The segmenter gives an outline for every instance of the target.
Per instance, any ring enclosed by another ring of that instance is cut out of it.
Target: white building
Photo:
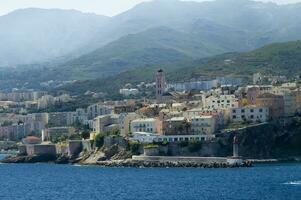
[[[88,118],[91,119],[93,119],[98,116],[110,114],[113,112],[113,107],[111,106],[107,106],[100,103],[96,104],[94,104],[89,106],[87,109]]]
[[[122,95],[127,96],[134,96],[139,94],[139,90],[137,89],[131,88],[129,89],[120,89],[119,93]]]
[[[235,122],[242,122],[246,121],[259,122],[264,122],[268,121],[269,117],[269,109],[265,107],[260,107],[250,106],[252,107],[248,107],[232,108],[230,111],[230,121]]]
[[[41,109],[47,108],[49,106],[53,105],[55,102],[55,98],[53,96],[49,95],[44,95],[46,96],[42,96],[38,101],[38,108]]]
[[[84,110],[86,109],[84,109],[78,108],[80,109],[75,109],[77,110],[73,113],[72,118],[72,122],[73,124],[78,123],[82,124],[87,125],[89,124],[88,115],[86,111]]]
[[[141,132],[158,133],[162,133],[162,123],[159,119],[153,118],[146,118],[142,119],[137,119],[132,121],[131,124],[131,131],[134,132]]]
[[[202,116],[213,116],[216,120],[216,125],[221,126],[225,124],[229,121],[229,109],[219,109],[221,110],[213,109],[207,109],[199,108],[195,108],[193,109],[188,110],[184,112],[183,111],[183,116],[188,119],[192,119],[193,117]]]
[[[235,108],[239,106],[239,102],[238,98],[235,97],[235,95],[221,95],[219,96],[211,96],[206,98],[204,103],[204,108],[209,109],[224,109]]]
[[[104,115],[96,117],[93,121],[93,131],[97,133],[102,133],[106,131],[105,127],[110,125],[111,123],[112,125],[111,120],[111,116],[109,115]]]
[[[62,95],[61,95],[57,97],[55,97],[55,101],[58,102],[68,102],[72,101],[72,99],[70,95],[68,94],[64,94]]]
[[[126,136],[130,134],[131,132],[131,122],[136,119],[139,119],[141,116],[135,113],[121,113],[119,117],[119,121],[120,133],[122,136]]]
[[[207,141],[212,139],[216,137],[213,135],[167,135],[163,135],[150,133],[142,132],[137,132],[133,133],[131,138],[129,140],[136,141],[143,143],[163,142],[173,142],[192,141]]]
[[[113,114],[108,114],[110,115],[105,115],[99,116],[95,118],[94,117],[93,124],[93,131],[97,133],[101,133],[108,132],[114,129],[119,129],[119,115]]]
[[[216,119],[212,116],[196,116],[191,118],[191,130],[193,134],[204,135],[211,135],[215,132],[216,128]]]

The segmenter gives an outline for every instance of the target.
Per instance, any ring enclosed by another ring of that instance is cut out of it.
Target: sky
[[[79,10],[85,12],[94,13],[109,16],[113,16],[127,10],[131,8],[137,4],[147,0],[0,0],[0,15],[6,14],[14,10],[22,8],[34,7],[39,8],[53,8],[70,9],[74,9]],[[301,2],[301,0],[259,0],[264,2],[271,1],[281,4]],[[190,0],[193,1],[207,1],[205,0]]]

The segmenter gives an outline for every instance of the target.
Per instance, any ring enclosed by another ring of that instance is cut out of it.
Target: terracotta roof
[[[25,140],[30,141],[40,141],[41,139],[37,137],[33,136],[27,136],[25,139]]]

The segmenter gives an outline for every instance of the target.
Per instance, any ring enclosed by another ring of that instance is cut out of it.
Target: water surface
[[[153,200],[157,199],[168,200],[179,200],[222,199],[235,199],[239,200],[248,199],[301,199],[301,164],[287,164],[259,165],[252,168],[232,169],[186,169],[182,168],[178,169],[172,168],[168,169],[162,168],[136,169],[132,168],[103,168],[97,167],[45,164],[0,164],[0,199],[38,200],[42,199],[51,200],[63,199],[70,200],[94,199],[107,200]]]

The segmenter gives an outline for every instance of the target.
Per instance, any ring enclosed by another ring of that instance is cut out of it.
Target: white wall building
[[[234,108],[238,107],[239,103],[238,97],[237,99],[235,96],[236,95],[222,95],[218,96],[210,96],[206,98],[204,104],[204,108],[209,109],[225,109]]]
[[[133,133],[131,138],[129,140],[136,141],[143,143],[163,142],[173,142],[192,141],[207,141],[212,139],[216,137],[213,135],[167,135],[163,135],[150,133],[142,132],[137,132]]]
[[[141,132],[158,133],[162,133],[162,123],[159,119],[153,118],[147,118],[143,119],[137,119],[132,121],[131,124],[131,131],[134,132]]]
[[[268,121],[269,117],[269,109],[265,107],[260,107],[250,106],[252,107],[248,107],[232,108],[230,111],[230,121],[235,122],[242,122],[246,121],[259,122],[264,122]]]
[[[49,106],[54,104],[55,102],[55,98],[53,96],[49,95],[44,95],[46,96],[42,96],[38,101],[38,108],[41,109],[47,108]]]
[[[131,122],[136,119],[139,119],[141,116],[135,113],[121,113],[119,117],[119,121],[120,133],[122,136],[126,136],[130,134],[131,132]]]
[[[216,128],[216,119],[212,116],[196,116],[191,118],[191,130],[193,134],[204,135],[211,135],[215,132]]]
[[[132,96],[130,95],[134,96],[139,94],[139,90],[137,89],[132,88],[128,89],[124,88],[126,89],[120,89],[119,93],[122,95],[127,96]]]
[[[111,121],[111,116],[109,115],[104,115],[96,117],[93,121],[93,131],[97,133],[102,133],[106,131],[106,128],[105,127],[111,124],[112,124]]]
[[[93,119],[98,116],[110,114],[113,112],[113,107],[111,106],[107,106],[100,103],[96,104],[94,104],[89,106],[87,109],[88,118],[91,119]]]

